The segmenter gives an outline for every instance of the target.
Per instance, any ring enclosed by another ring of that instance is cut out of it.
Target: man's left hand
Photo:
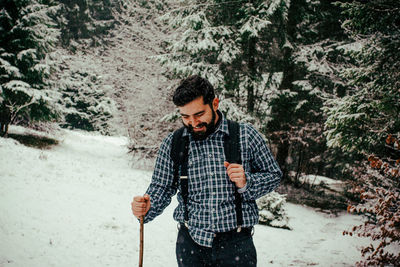
[[[234,163],[229,163],[225,161],[224,164],[225,168],[226,167],[228,175],[231,181],[235,183],[235,185],[239,188],[243,188],[246,184],[246,178],[244,170],[242,165]]]

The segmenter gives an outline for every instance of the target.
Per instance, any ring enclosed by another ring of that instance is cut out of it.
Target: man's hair
[[[185,105],[198,98],[199,97],[203,96],[204,104],[211,104],[215,97],[214,89],[212,85],[205,79],[197,75],[193,75],[181,81],[180,85],[178,86],[173,95],[173,102],[176,106],[180,107]]]

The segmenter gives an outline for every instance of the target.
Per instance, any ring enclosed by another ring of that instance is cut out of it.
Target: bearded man
[[[174,212],[174,219],[178,222],[179,230],[176,245],[176,254],[178,266],[256,266],[257,262],[256,250],[252,238],[253,228],[258,222],[258,210],[255,200],[275,189],[279,184],[282,174],[265,141],[257,130],[249,124],[228,121],[218,109],[219,100],[215,95],[213,86],[205,79],[198,76],[191,76],[180,83],[173,95],[173,102],[178,108],[184,127],[174,133],[169,134],[163,141],[159,150],[151,182],[144,196],[135,196],[131,204],[133,214],[138,218],[144,215],[144,222],[147,223],[163,212],[170,203],[172,197],[178,192],[178,205]],[[238,154],[239,158],[233,162],[231,154]],[[233,150],[227,148],[227,141]],[[236,138],[237,142],[228,142]],[[178,147],[182,147],[181,151],[177,152]]]

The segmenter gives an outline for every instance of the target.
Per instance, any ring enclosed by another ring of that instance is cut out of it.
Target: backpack
[[[187,206],[188,200],[188,162],[189,140],[188,136],[184,138],[182,135],[185,127],[182,127],[173,133],[171,153],[171,159],[173,160],[174,172],[174,185],[178,187],[180,183],[180,190],[184,204],[184,212],[185,222],[188,222],[189,219]],[[229,163],[236,163],[241,164],[240,139],[240,126],[238,122],[228,120],[228,124],[229,136],[225,135],[224,146],[224,151],[226,159]],[[235,188],[235,209],[237,216],[237,224],[239,229],[243,225],[242,204],[241,206],[242,201],[240,193],[237,190],[236,186],[232,183]]]

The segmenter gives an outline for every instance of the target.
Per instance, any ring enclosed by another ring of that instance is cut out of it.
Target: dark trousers
[[[242,232],[233,231],[226,233],[218,233],[214,239],[212,248],[205,247],[198,244],[192,239],[186,227],[181,225],[178,235],[176,246],[176,254],[178,266],[183,267],[191,267],[216,266],[220,267],[225,266],[232,266],[249,267],[256,266],[257,262],[257,256],[250,229],[242,229]]]

